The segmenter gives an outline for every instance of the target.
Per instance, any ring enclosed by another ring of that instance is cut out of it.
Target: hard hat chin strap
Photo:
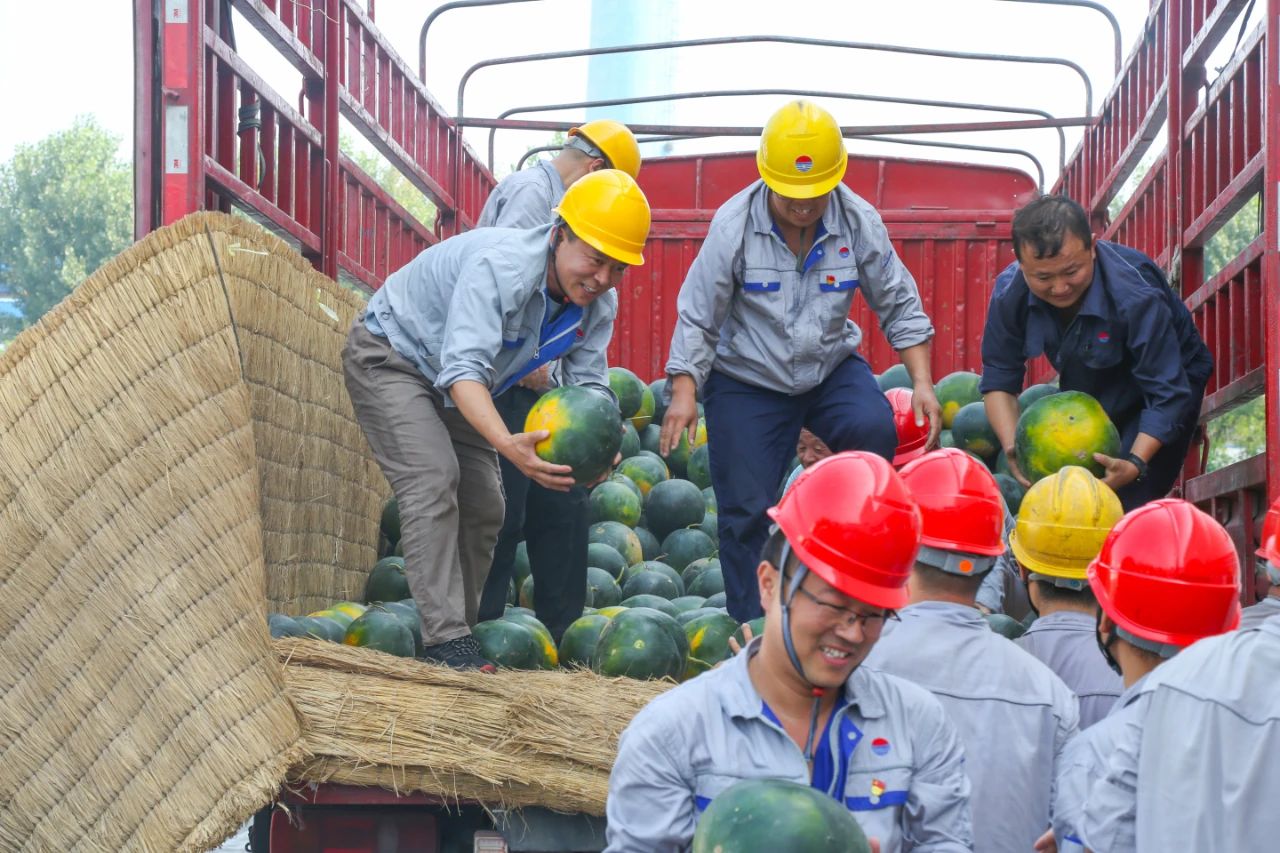
[[[791,554],[790,543],[784,539],[780,557],[778,590],[781,609],[781,626],[785,650],[793,666],[802,679],[810,685],[813,699],[807,737],[803,752],[807,761],[813,762],[815,758],[817,731],[822,699],[825,694],[825,689],[810,682],[805,672],[795,649],[791,631],[790,608],[802,581],[808,570],[801,562],[790,581],[784,587],[785,573],[784,569]]]
[[[1117,638],[1115,631],[1104,641],[1101,632],[1101,621],[1103,613],[1102,609],[1098,608],[1096,617],[1095,628],[1095,636],[1098,646],[1102,653],[1109,667],[1119,676],[1123,675],[1119,664],[1112,654],[1111,647]]]

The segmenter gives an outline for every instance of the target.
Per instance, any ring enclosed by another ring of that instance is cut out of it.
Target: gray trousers
[[[423,645],[432,645],[467,635],[476,620],[479,600],[504,516],[504,502],[496,450],[469,424],[457,408],[446,407],[442,396],[416,367],[392,348],[388,341],[369,332],[359,318],[352,328],[342,354],[345,382],[357,417],[375,457],[398,498],[407,581],[421,614]]]

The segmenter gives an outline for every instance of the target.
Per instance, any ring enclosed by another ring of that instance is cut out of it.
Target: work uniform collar
[[[1144,684],[1150,676],[1150,672],[1141,677],[1132,685],[1124,689],[1108,713],[1108,716],[1133,703],[1139,696],[1142,692]]]
[[[1038,617],[1027,629],[1025,633],[1029,634],[1037,631],[1052,630],[1086,631],[1091,634],[1095,631],[1095,617],[1078,611],[1068,610],[1061,610]]]
[[[720,693],[721,704],[725,713],[732,718],[747,719],[767,719],[764,713],[765,702],[751,681],[748,669],[749,659],[759,652],[763,637],[755,637],[743,651],[721,665],[725,672],[728,683]],[[845,706],[856,706],[862,718],[873,719],[882,717],[887,713],[881,694],[872,683],[873,675],[861,664],[851,675],[844,685]]]
[[[769,198],[771,190],[760,180],[751,196],[749,211],[750,228],[757,234],[768,235],[775,232],[775,224],[769,206]],[[843,236],[841,225],[840,201],[837,188],[828,193],[828,203],[820,222],[819,239],[828,236]]]
[[[952,602],[934,601],[924,601],[908,605],[897,612],[903,623],[915,619],[921,619],[941,621],[956,626],[990,631],[989,623],[976,607]]]

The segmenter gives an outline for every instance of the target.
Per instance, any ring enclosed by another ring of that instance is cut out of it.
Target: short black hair
[[[1015,255],[1020,262],[1023,258],[1022,249],[1024,245],[1032,250],[1036,259],[1056,256],[1061,250],[1065,237],[1069,233],[1079,237],[1086,249],[1092,247],[1092,235],[1087,214],[1081,205],[1068,197],[1060,195],[1045,195],[1027,204],[1016,212],[1012,221],[1012,238]]]
[[[800,563],[799,559],[793,550],[788,552],[787,566],[782,566],[784,546],[788,543],[786,537],[780,528],[774,527],[762,550],[761,560],[769,563],[776,569],[784,570],[784,574],[788,574]]]
[[[917,561],[912,570],[916,582],[923,592],[928,593],[946,594],[961,597],[976,598],[986,573],[975,575],[961,575],[949,573],[930,565]]]
[[[1050,581],[1036,579],[1032,579],[1028,582],[1037,584],[1039,594],[1045,603],[1050,603],[1062,605],[1073,605],[1091,608],[1097,608],[1097,599],[1091,587],[1087,585],[1082,590],[1075,590],[1057,585]]]

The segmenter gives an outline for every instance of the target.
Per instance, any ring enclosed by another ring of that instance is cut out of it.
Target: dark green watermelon
[[[667,405],[663,398],[667,381],[666,376],[653,380],[648,386],[653,394],[654,400],[654,412],[652,417],[651,424],[660,426],[665,416]]]
[[[414,657],[415,647],[413,635],[398,617],[380,608],[370,608],[357,618],[348,626],[343,642],[347,645],[373,649],[401,657]]]
[[[718,515],[715,511],[710,511],[705,514],[702,522],[697,529],[704,533],[711,539],[718,549],[719,542]]]
[[[692,595],[700,595],[707,597],[724,592],[724,582],[721,567],[715,566],[699,574],[692,586],[687,592]]]
[[[607,570],[590,565],[587,570],[587,594],[586,601],[587,605],[598,608],[612,606],[619,604],[623,596],[622,591],[613,576]]]
[[[881,391],[897,387],[911,389],[913,386],[908,371],[903,364],[899,363],[893,365],[877,377],[877,382]]]
[[[602,542],[592,542],[588,544],[587,566],[602,569],[609,573],[615,580],[619,579],[628,565],[626,559],[620,554],[616,548]]]
[[[679,624],[686,625],[694,619],[707,614],[718,613],[725,613],[721,608],[706,606],[704,601],[704,606],[688,610],[683,610],[676,613],[675,618]]]
[[[1005,614],[999,613],[984,614],[991,630],[1011,640],[1016,639],[1024,634],[1026,630],[1022,623]]]
[[[637,454],[641,449],[639,435],[636,429],[630,421],[624,423],[624,432],[622,441],[619,452],[623,458],[628,458]]]
[[[611,620],[606,616],[591,614],[576,619],[566,630],[559,645],[559,658],[561,667],[589,667],[592,654],[601,633]]]
[[[658,455],[658,450],[660,446],[660,436],[661,434],[660,423],[656,420],[648,426],[638,431],[642,450]],[[664,461],[664,469],[667,467]]]
[[[692,586],[697,577],[704,571],[711,567],[720,568],[720,562],[718,558],[714,557],[706,557],[689,562],[681,573],[681,578],[685,585],[686,589]]]
[[[393,495],[384,505],[381,516],[380,525],[380,532],[383,538],[393,545],[399,543],[401,538],[401,525],[397,499]]]
[[[589,495],[589,510],[592,523],[603,521],[615,521],[634,528],[639,519],[641,511],[641,500],[623,484],[606,480],[594,487]]]
[[[854,815],[844,804],[810,786],[777,779],[750,779],[737,782],[718,794],[698,820],[691,848],[692,853],[778,853],[783,850],[810,853],[871,853],[870,843]],[[860,797],[871,792],[851,792]]]
[[[998,473],[994,475],[1010,514],[1016,516],[1027,490],[1012,475],[1005,473]]]
[[[403,600],[412,596],[405,573],[405,563],[403,558],[391,556],[382,558],[374,566],[367,577],[363,600],[367,603],[374,603]]]
[[[694,596],[684,595],[671,600],[671,604],[680,613],[695,609],[699,609],[703,606],[705,599],[699,596]]]
[[[415,655],[421,655],[423,644],[421,629],[421,618],[415,602],[411,599],[404,600],[387,602],[382,605],[383,609],[400,619],[401,623],[405,625],[413,636],[415,647]]]
[[[616,471],[632,480],[646,498],[651,489],[657,484],[669,479],[669,472],[665,462],[655,454],[643,450],[632,457],[622,460]]]
[[[670,600],[682,595],[684,591],[678,580],[674,581],[668,576],[659,572],[648,570],[643,570],[633,574],[627,579],[622,588],[622,596],[627,599],[640,595],[655,595]]]
[[[621,484],[634,494],[643,506],[644,494],[636,484],[628,477],[624,474],[616,472],[610,476],[609,481]]]
[[[652,594],[640,594],[623,600],[619,605],[628,609],[645,608],[657,610],[673,617],[679,612],[672,604],[670,600]]]
[[[713,540],[702,530],[695,528],[685,528],[672,531],[662,543],[663,561],[678,572],[682,572],[692,562],[715,555],[718,550]]]
[[[1037,384],[1029,387],[1018,396],[1019,412],[1024,411],[1041,398],[1055,394],[1061,391],[1056,385],[1050,384]]]
[[[672,479],[655,484],[646,498],[644,510],[648,522],[647,528],[662,541],[674,530],[700,525],[706,512],[704,499],[699,488],[688,480]]]
[[[589,530],[589,542],[598,542],[611,546],[620,553],[628,565],[640,562],[643,558],[643,553],[640,542],[635,532],[628,526],[616,521],[602,521],[592,525]]]
[[[637,526],[634,531],[641,544],[642,554],[643,559],[647,561],[652,560],[657,560],[662,554],[660,542],[654,534],[646,528],[642,526]]]
[[[599,674],[612,677],[623,676],[640,679],[678,679],[683,672],[685,660],[676,643],[666,628],[657,620],[642,608],[617,613],[601,631],[591,658],[591,668]]]
[[[319,616],[302,616],[295,619],[298,624],[303,627],[306,636],[340,644],[344,641],[347,626],[330,618]]]
[[[956,412],[951,427],[952,435],[956,446],[989,461],[994,459],[1001,448],[999,440],[986,415],[985,404],[981,401],[965,404]]]
[[[521,607],[526,608],[532,611],[535,606],[535,585],[534,580],[531,575],[526,577],[519,590],[518,597],[518,601]]]
[[[618,399],[618,407],[624,420],[634,416],[641,406],[645,387],[644,383],[631,371],[623,367],[609,367],[609,386]]]
[[[711,487],[711,478],[709,464],[709,445],[705,444],[694,449],[690,455],[686,468],[686,477],[700,489],[705,489]]]
[[[675,643],[682,659],[687,658],[689,648],[687,638],[681,625],[667,610],[655,611],[651,608],[640,607],[632,609],[645,613],[660,624],[668,633]]]
[[[713,487],[703,488],[704,505],[707,511],[713,513],[718,512],[718,504]]]
[[[534,449],[538,456],[546,461],[571,467],[577,483],[588,483],[597,479],[611,467],[622,443],[622,419],[617,408],[603,395],[584,387],[569,385],[555,388],[543,394],[530,410],[524,425],[524,432],[549,431],[549,436],[535,445]]]
[[[513,559],[513,576],[517,589],[522,585],[526,578],[530,577],[531,571],[530,561],[527,550],[527,542],[521,541],[516,546]]]
[[[762,636],[764,631],[765,617],[759,617],[750,621],[747,625],[751,631],[753,639]],[[739,646],[744,647],[748,642],[745,636],[741,624],[734,633],[732,638],[738,642]]]
[[[473,635],[480,645],[483,656],[498,666],[511,669],[532,670],[539,669],[544,656],[539,639],[533,630],[525,625],[505,618],[478,623],[472,630]]]
[[[708,670],[732,655],[728,642],[740,625],[733,618],[717,610],[710,614],[702,616],[685,623],[684,628],[689,646],[688,660],[685,675],[686,680]]]
[[[268,620],[269,633],[272,638],[293,637],[304,637],[308,636],[306,628],[293,618],[285,614],[277,613],[270,613]]]
[[[706,598],[705,606],[723,609],[726,607],[727,601],[726,593],[722,591],[709,596]]]
[[[533,632],[538,641],[539,654],[538,669],[555,669],[558,665],[558,655],[556,643],[547,627],[534,615],[517,611],[506,611],[500,619],[516,623],[528,628]]]

